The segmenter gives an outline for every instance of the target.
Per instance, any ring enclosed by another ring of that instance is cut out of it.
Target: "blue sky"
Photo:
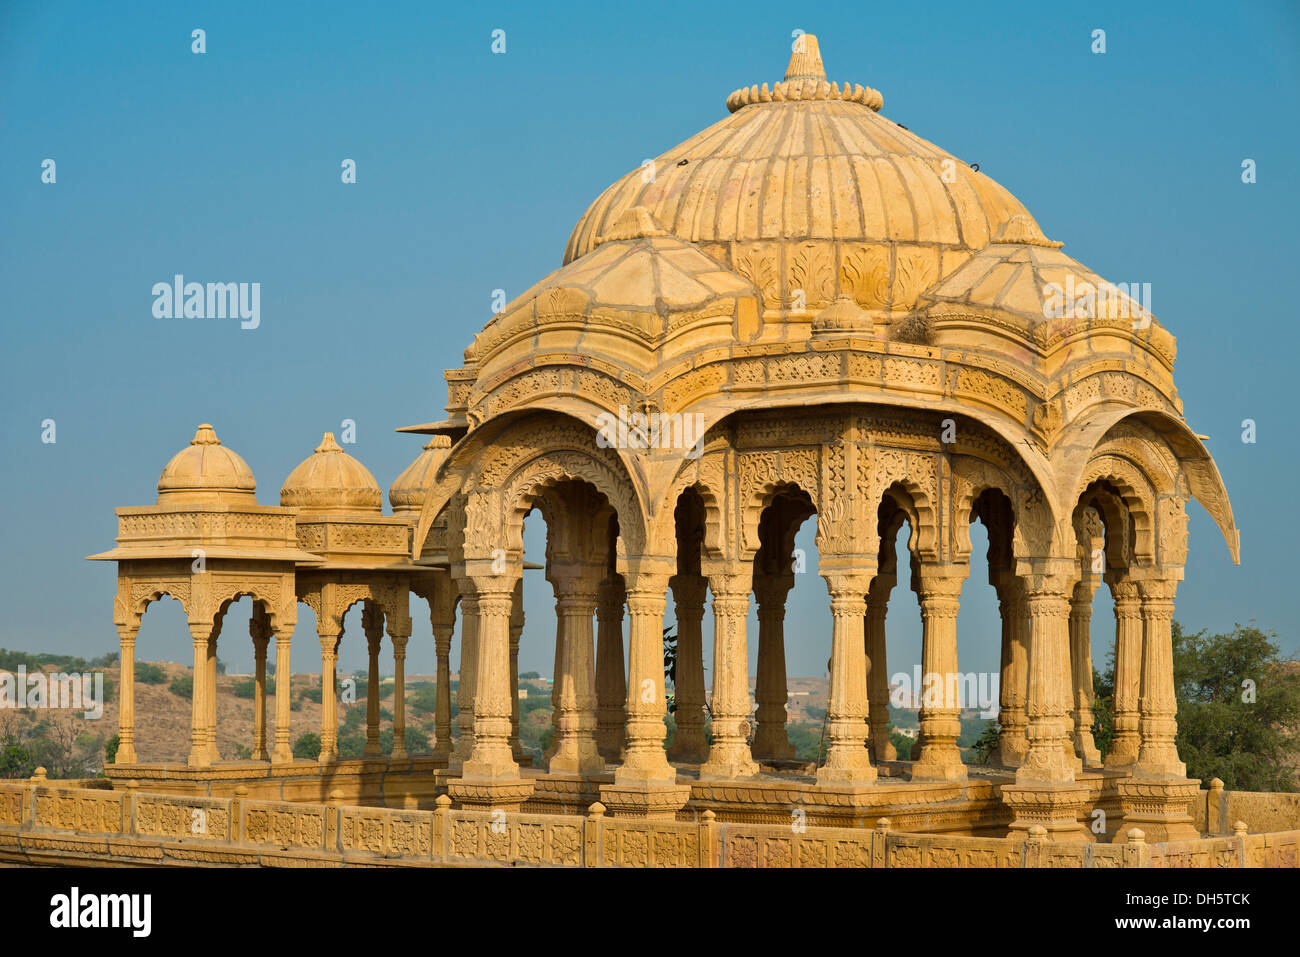
[[[1210,438],[1241,526],[1243,565],[1236,569],[1208,515],[1192,506],[1191,553],[1176,615],[1187,627],[1221,630],[1253,618],[1298,651],[1294,548],[1297,527],[1293,283],[1296,253],[1300,8],[1293,3],[1129,5],[827,4],[792,14],[788,4],[510,5],[271,3],[7,3],[0,6],[0,286],[4,290],[0,433],[0,581],[5,600],[0,646],[94,655],[114,648],[112,566],[81,560],[112,545],[115,506],[153,504],[158,471],[205,420],[255,469],[262,504],[276,504],[283,477],[345,418],[357,422],[356,453],[385,487],[418,452],[420,440],[392,428],[443,417],[443,374],[489,317],[492,289],[513,296],[559,265],[569,231],[590,201],[620,175],[725,116],[724,98],[735,88],[782,77],[794,29],[818,34],[829,75],[881,89],[886,115],[980,168],[1017,195],[1068,253],[1112,280],[1151,282],[1154,312],[1180,340],[1176,376],[1190,425]],[[261,325],[155,319],[150,288],[172,276],[262,283]],[[790,673],[821,674],[830,648],[825,586],[809,573],[791,595]],[[964,670],[997,668],[996,608],[978,556],[963,596],[959,648]],[[522,668],[551,673],[554,627],[541,574],[530,577]],[[177,605],[162,602],[145,617],[139,655],[187,661],[190,639]],[[919,654],[919,612],[903,584],[891,615],[890,670],[909,669]],[[1104,588],[1094,612],[1094,656],[1102,662],[1113,632]],[[417,609],[411,670],[432,670],[426,614]],[[305,607],[294,664],[314,671],[320,659]],[[359,623],[350,620],[341,666],[364,663]],[[249,643],[235,640],[220,652],[236,669],[250,667]],[[529,559],[542,554],[541,523],[529,521]],[[342,159],[357,161],[357,184],[340,184]],[[246,599],[222,634],[243,635]],[[1242,419],[1257,421],[1257,443],[1241,443]],[[57,183],[41,183],[43,159],[57,161]],[[1258,182],[1241,183],[1243,159],[1256,160]],[[57,421],[57,443],[41,443],[41,422]],[[207,53],[190,52],[194,28],[206,30]],[[492,30],[506,31],[506,53],[490,52]],[[1091,53],[1093,29],[1106,30],[1106,53]],[[811,521],[798,543],[811,551]]]

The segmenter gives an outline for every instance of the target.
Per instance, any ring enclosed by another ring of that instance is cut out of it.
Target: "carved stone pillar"
[[[405,669],[406,650],[410,634],[402,634],[400,627],[390,623],[389,632],[393,648],[394,672],[394,701],[392,726],[394,738],[391,760],[402,760],[406,758]]]
[[[259,605],[255,605],[249,625],[250,633],[254,649],[255,661],[252,760],[265,761],[269,759],[267,747],[266,724],[267,697],[266,692],[266,666],[268,645],[271,634],[270,619]]]
[[[533,784],[521,777],[510,748],[509,653],[509,624],[515,582],[522,569],[516,569],[513,574],[472,574],[469,579],[475,598],[477,649],[475,671],[473,750],[463,765],[461,778],[448,786],[451,796],[464,804],[516,810],[532,792]]]
[[[668,562],[659,562],[648,571],[633,567],[625,578],[625,598],[629,621],[628,689],[626,703],[626,738],[622,763],[615,771],[614,784],[601,786],[601,800],[614,815],[671,820],[689,798],[690,785],[677,785],[676,771],[668,762],[664,749],[666,704],[663,667],[663,616],[665,612]],[[631,559],[630,564],[637,565],[639,560]]]
[[[521,576],[512,595],[511,615],[509,625],[510,657],[511,729],[510,743],[512,754],[518,764],[524,757],[519,737],[520,710],[519,705],[519,682],[518,659],[519,646],[525,621],[523,602],[523,585]]]
[[[1133,765],[1137,760],[1140,745],[1139,716],[1143,644],[1143,629],[1140,596],[1136,582],[1125,580],[1111,580],[1110,586],[1113,599],[1116,624],[1114,682],[1114,734],[1110,750],[1105,759],[1105,767],[1123,767]]]
[[[272,758],[272,764],[283,764],[292,763],[293,758],[290,740],[291,688],[292,671],[291,666],[291,642],[294,624],[277,622],[275,630],[277,654],[276,671],[276,743]]]
[[[714,681],[712,701],[712,743],[706,763],[700,767],[700,779],[732,779],[754,776],[760,771],[752,756],[748,740],[751,705],[748,683],[748,663],[746,633],[749,593],[752,581],[752,562],[719,565],[708,577],[713,596],[714,621]]]
[[[1001,622],[1001,661],[999,691],[999,748],[991,760],[1005,767],[1016,768],[1021,765],[1028,750],[1026,702],[1028,674],[1028,652],[1029,622],[1023,582],[1011,572],[995,576],[994,584],[999,598]]]
[[[120,644],[119,735],[119,745],[113,763],[122,765],[135,763],[137,759],[134,743],[134,654],[138,625],[118,625]]]
[[[318,635],[321,651],[321,698],[322,706],[320,732],[321,748],[318,760],[323,764],[338,758],[338,718],[336,684],[338,652],[342,635],[341,629],[332,622],[332,616],[323,613],[318,620]],[[279,684],[277,678],[277,697],[279,693]]]
[[[461,657],[457,697],[459,738],[449,760],[449,767],[460,767],[473,751],[475,730],[474,705],[477,681],[479,618],[477,596],[468,580],[462,580],[460,605],[462,629],[461,642]],[[508,633],[506,653],[508,663]]]
[[[1139,581],[1143,630],[1143,648],[1139,722],[1140,746],[1134,774],[1143,778],[1186,779],[1186,765],[1179,760],[1175,742],[1177,730],[1172,651],[1172,618],[1177,582],[1169,580]]]
[[[960,705],[957,692],[960,677],[958,671],[956,623],[961,588],[968,571],[967,567],[918,564],[912,581],[920,602],[923,623],[922,678],[920,720],[920,754],[912,768],[912,780],[960,780],[967,776],[957,743],[960,732]]]
[[[877,773],[866,748],[868,704],[865,635],[866,595],[870,586],[870,575],[824,574],[831,601],[833,623],[827,725],[828,747],[825,764],[817,773],[817,784],[842,787],[866,785],[877,779]]]
[[[220,761],[220,756],[216,741],[217,709],[217,644],[222,622],[219,619],[208,642],[205,664],[206,696],[205,738],[210,764]]]
[[[1073,740],[1075,753],[1086,767],[1095,768],[1102,765],[1100,753],[1095,743],[1092,730],[1094,719],[1092,707],[1094,698],[1092,661],[1090,647],[1090,624],[1094,586],[1087,581],[1081,581],[1075,585],[1070,605],[1069,632],[1073,686]]]
[[[1073,764],[1065,758],[1073,752],[1068,746],[1068,715],[1071,685],[1068,630],[1069,602],[1065,593],[1066,583],[1055,577],[1027,585],[1026,600],[1030,623],[1029,675],[1027,709],[1029,750],[1017,776],[1017,782],[1055,784],[1073,782],[1075,777]]]
[[[378,756],[382,754],[379,738],[380,704],[379,658],[383,632],[383,614],[368,600],[363,607],[362,619],[363,629],[367,641],[368,657],[366,726],[366,742],[363,749],[363,756],[368,757]]]
[[[207,767],[210,763],[210,754],[206,735],[208,715],[207,706],[207,665],[208,647],[213,626],[209,623],[191,621],[189,625],[193,644],[192,720],[191,737],[191,748],[187,764],[192,767]]]
[[[673,591],[677,629],[675,677],[675,736],[669,755],[672,760],[690,764],[702,764],[709,753],[704,730],[706,705],[702,642],[702,621],[708,582],[702,575],[678,574],[668,579]]]
[[[451,719],[450,705],[451,701],[450,678],[450,649],[455,623],[438,622],[432,627],[435,641],[436,667],[435,735],[434,756],[445,761],[452,753]]]
[[[889,686],[886,649],[886,622],[889,598],[896,581],[895,574],[878,573],[872,581],[868,592],[864,622],[869,711],[868,750],[875,763],[897,760],[897,751],[889,738]]]
[[[557,709],[555,713],[554,748],[547,767],[550,772],[584,774],[602,771],[605,766],[595,743],[596,715],[595,677],[593,663],[594,638],[592,623],[597,602],[598,580],[585,566],[552,567],[549,573],[556,592],[557,629],[561,652],[559,668],[555,677]]]
[[[625,707],[627,694],[622,626],[625,598],[623,580],[618,574],[612,574],[599,585],[597,608],[596,690],[597,702],[597,725],[596,738],[598,750],[603,759],[610,763],[618,762],[622,753],[626,718]]]
[[[1076,760],[1069,745],[1068,718],[1071,685],[1068,624],[1070,579],[1065,574],[1037,575],[1026,581],[1026,601],[1030,625],[1027,708],[1029,749],[1016,775],[1016,784],[1002,787],[1003,801],[1011,806],[1015,816],[1010,833],[1023,841],[1034,824],[1045,826],[1050,839],[1061,841],[1092,841],[1092,835],[1079,820],[1091,791],[1087,785],[1075,783]]]
[[[1117,785],[1123,820],[1114,841],[1126,840],[1130,831],[1139,829],[1153,841],[1192,840],[1200,836],[1188,808],[1198,798],[1200,780],[1186,778],[1186,767],[1176,752],[1177,731],[1172,649],[1172,613],[1177,580],[1171,579],[1138,581],[1143,633],[1141,688],[1139,700],[1139,751],[1131,776]]]
[[[758,607],[759,629],[755,697],[757,701],[756,726],[753,745],[753,757],[758,760],[782,760],[795,758],[795,751],[789,742],[786,728],[788,693],[784,638],[785,602],[794,582],[793,574],[755,576],[754,592]]]

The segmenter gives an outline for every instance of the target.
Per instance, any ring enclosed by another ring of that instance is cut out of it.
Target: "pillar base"
[[[816,771],[816,782],[819,787],[850,788],[873,784],[877,779],[878,773],[876,768],[872,765],[865,747],[856,749],[850,754],[838,754],[833,750],[828,756],[828,763]]]
[[[682,728],[678,727],[673,744],[668,750],[668,760],[680,763],[699,765],[705,763],[708,758],[708,745],[701,730],[696,734],[683,735]]]
[[[922,760],[912,765],[911,781],[954,781],[967,779],[967,770],[960,757],[959,751],[953,757],[947,760],[936,760],[923,755]]]
[[[523,804],[534,792],[534,782],[526,779],[515,778],[491,781],[461,780],[452,781],[448,787],[448,794],[453,800],[465,808],[502,810],[510,812],[518,812]]]
[[[1113,844],[1126,841],[1128,832],[1136,828],[1141,830],[1148,842],[1157,842],[1199,839],[1201,835],[1194,825],[1188,806],[1198,798],[1200,779],[1162,781],[1127,779],[1119,782],[1117,786],[1123,820],[1112,840]]]
[[[1081,819],[1090,798],[1091,788],[1086,784],[1073,783],[1057,785],[1004,785],[1001,789],[1002,800],[1012,811],[1014,818],[1009,828],[1008,839],[1022,841],[1028,839],[1030,828],[1038,824],[1046,828],[1048,840],[1063,842],[1090,842],[1095,839]]]
[[[1131,767],[1136,764],[1137,757],[1136,753],[1120,753],[1113,750],[1105,758],[1103,764],[1104,768],[1124,768]]]
[[[691,786],[664,783],[622,784],[617,782],[600,786],[600,800],[612,816],[617,817],[664,821],[675,820],[677,811],[684,807],[690,798]]]
[[[747,747],[738,747],[719,754],[715,746],[708,759],[699,769],[699,780],[733,780],[757,777],[760,772],[760,767],[752,758]]]
[[[1100,752],[1095,743],[1091,731],[1078,736],[1079,742],[1076,746],[1076,754],[1084,767],[1094,769],[1103,767]]]
[[[550,758],[547,765],[547,773],[582,775],[599,774],[606,770],[605,762],[592,741],[587,745],[576,745],[560,747]]]

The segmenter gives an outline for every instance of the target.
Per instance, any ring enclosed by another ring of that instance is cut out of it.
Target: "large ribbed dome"
[[[1029,213],[1015,197],[987,176],[878,113],[881,95],[862,86],[827,82],[815,36],[803,35],[782,83],[739,89],[728,98],[731,115],[612,184],[590,207],[571,233],[564,262],[584,256],[630,207],[643,206],[674,235],[695,243],[754,282],[765,292],[765,308],[818,307],[846,292],[864,308],[898,313],[912,307],[918,294],[958,266],[970,254],[986,246],[1010,217]]]

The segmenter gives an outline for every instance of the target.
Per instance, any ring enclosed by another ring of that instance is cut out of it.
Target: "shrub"
[[[105,744],[104,750],[105,758],[105,764],[108,765],[115,763],[116,755],[120,746],[120,735],[114,734]]]
[[[169,689],[172,693],[180,697],[188,699],[192,699],[193,693],[193,679],[192,675],[179,675],[171,681]]]
[[[136,662],[135,667],[135,680],[142,683],[155,685],[164,683],[166,679],[166,671],[158,665],[146,662]]]
[[[294,758],[318,759],[321,752],[321,741],[319,735],[313,732],[308,732],[301,735],[294,743],[292,750]]]

